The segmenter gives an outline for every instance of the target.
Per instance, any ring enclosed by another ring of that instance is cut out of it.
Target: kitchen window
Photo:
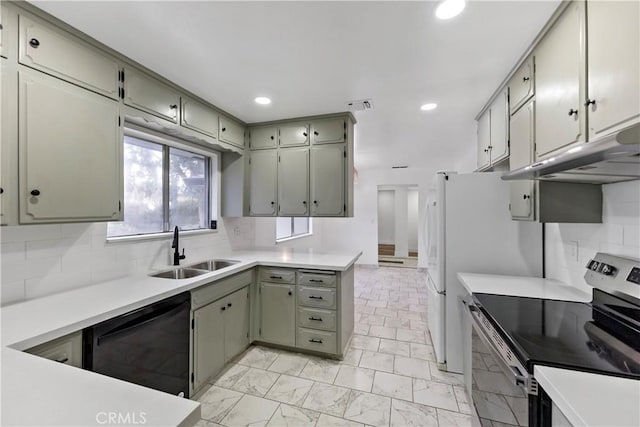
[[[124,165],[124,221],[108,223],[107,237],[112,238],[158,234],[172,231],[176,225],[181,230],[207,230],[211,218],[211,164],[217,165],[216,155],[198,153],[189,149],[163,143],[161,139],[156,137],[145,138],[136,133],[136,136],[125,135],[123,149]]]
[[[276,220],[276,242],[286,241],[294,238],[301,237],[312,234],[311,218],[305,217],[278,217]]]

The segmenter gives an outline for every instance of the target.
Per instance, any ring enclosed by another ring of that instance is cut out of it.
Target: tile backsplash
[[[1,281],[0,304],[4,305],[97,283],[155,269],[168,268],[172,262],[171,237],[154,240],[150,240],[106,243],[107,223],[87,223],[83,224],[62,224],[1,227],[0,232],[0,277]],[[186,262],[194,262],[227,253],[232,248],[242,248],[244,241],[253,242],[252,230],[240,219],[234,222],[230,220],[231,226],[225,227],[227,221],[219,220],[217,232],[192,235],[180,235],[180,248],[185,248]]]
[[[640,259],[640,181],[632,181],[619,183],[603,185],[603,224],[546,224],[546,274],[548,278],[557,279],[590,292],[590,287],[584,282],[585,264],[598,252],[605,252],[620,256]]]

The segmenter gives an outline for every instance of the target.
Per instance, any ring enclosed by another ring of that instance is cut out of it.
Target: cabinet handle
[[[281,281],[282,277],[283,276],[273,276],[273,275],[269,277],[272,279],[280,279]]]
[[[301,202],[305,205],[308,203],[305,201]]]
[[[308,136],[307,132],[303,132],[303,136],[307,137]]]
[[[324,283],[324,281],[320,279],[311,279],[308,281],[315,283]]]
[[[224,132],[226,131],[226,127],[224,127],[221,129],[223,133]]]
[[[172,109],[177,109],[177,105],[175,104],[173,104],[169,106],[171,110]]]
[[[312,321],[318,321],[322,322],[323,321],[322,318],[317,318],[312,316],[312,317],[307,318]]]
[[[530,77],[523,77],[523,82],[526,82],[530,80]]]
[[[316,205],[319,203],[317,202],[319,201],[315,200],[312,202]]]
[[[307,298],[312,299],[323,300],[323,297],[321,296],[314,296],[312,295]]]
[[[232,307],[232,303],[228,303],[227,306],[228,307]]]
[[[35,197],[39,196],[42,193],[39,190],[35,189],[31,191],[30,194]]]
[[[314,131],[314,135],[317,136],[320,134],[316,131]]]
[[[29,45],[33,48],[38,48],[40,44],[39,40],[35,38],[33,38],[29,41]]]
[[[318,343],[322,344],[324,342],[320,339],[321,340],[312,339],[314,338],[310,339],[309,338],[309,342],[314,343]]]
[[[527,194],[524,194],[523,196],[523,200],[530,199],[531,196]]]
[[[274,136],[270,136],[270,139],[273,140],[274,140]]]
[[[578,110],[574,109],[570,109],[568,113],[569,116],[571,116],[575,114],[576,115],[578,114]]]
[[[290,297],[292,295],[292,291],[289,291],[288,294]]]
[[[270,204],[273,206],[275,204],[274,200],[273,202],[272,200]]]
[[[69,361],[69,358],[68,357],[64,357],[64,358],[54,360],[57,362],[60,363],[65,363]]]
[[[221,311],[225,311],[226,309],[226,308],[224,305],[222,308],[221,306]]]
[[[584,105],[586,107],[588,107],[590,105],[594,105],[596,104],[596,100],[594,99],[587,99]]]
[[[0,194],[3,194],[4,192],[3,188],[1,186],[0,188]]]

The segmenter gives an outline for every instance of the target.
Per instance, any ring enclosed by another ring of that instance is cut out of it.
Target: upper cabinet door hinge
[[[119,71],[119,80],[120,82],[124,82],[125,80],[125,73],[124,69],[123,69]]]
[[[122,210],[122,203],[119,199],[119,206],[118,211],[121,212]]]
[[[120,128],[121,124],[121,116],[118,116],[118,125]]]
[[[195,325],[195,319],[192,319],[191,324],[191,329],[194,329]]]
[[[343,153],[343,157],[346,158],[347,156],[346,150],[344,150]]]

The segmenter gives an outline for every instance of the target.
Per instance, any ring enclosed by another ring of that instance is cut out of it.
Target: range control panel
[[[594,258],[589,261],[586,266],[587,270],[584,277],[587,283],[592,286],[608,292],[617,291],[633,296],[640,299],[640,260],[612,255],[604,253],[597,253]]]

